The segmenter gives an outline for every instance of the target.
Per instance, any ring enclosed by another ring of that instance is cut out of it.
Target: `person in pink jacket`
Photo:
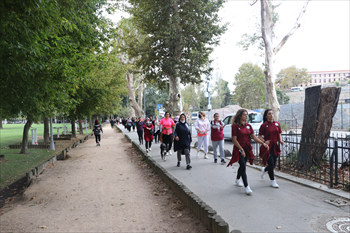
[[[198,144],[197,148],[197,152],[196,156],[199,157],[199,152],[203,144],[204,148],[204,153],[205,153],[204,157],[205,159],[209,159],[208,155],[207,157],[208,149],[208,133],[210,130],[210,123],[205,117],[206,115],[201,110],[198,114],[198,118],[195,123],[195,128],[197,131]]]

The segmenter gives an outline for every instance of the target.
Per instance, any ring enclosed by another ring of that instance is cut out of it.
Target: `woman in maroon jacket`
[[[246,123],[248,118],[248,113],[246,109],[241,109],[237,111],[237,112],[232,121],[232,140],[234,144],[232,156],[231,160],[227,166],[229,166],[238,161],[240,166],[237,173],[236,184],[241,187],[244,183],[245,189],[245,193],[249,196],[252,192],[248,184],[246,172],[246,163],[249,158],[251,164],[253,164],[254,156],[250,142],[252,137],[256,142],[262,144],[268,149],[268,145],[266,144],[255,136],[253,129],[251,125]],[[242,176],[243,184],[240,179]]]
[[[151,151],[151,147],[153,138],[153,136],[150,131],[152,131],[154,127],[152,123],[151,123],[149,118],[147,117],[145,121],[145,124],[143,124],[144,131],[144,135],[146,151],[147,152]]]
[[[224,148],[224,136],[223,131],[225,124],[221,121],[219,119],[219,113],[215,113],[214,116],[214,121],[211,121],[211,137],[214,155],[214,163],[217,163],[217,157],[218,159],[217,150],[218,145],[219,147],[220,156],[221,160],[221,163],[224,164],[226,163],[225,159]]]
[[[263,119],[264,123],[261,126],[259,130],[259,139],[263,141],[268,145],[269,145],[270,149],[266,149],[262,147],[260,149],[260,157],[262,157],[263,163],[265,166],[268,162],[268,167],[262,167],[261,179],[265,179],[265,173],[268,172],[271,182],[271,186],[275,188],[279,187],[274,177],[274,170],[276,163],[276,158],[282,153],[278,144],[277,145],[278,140],[283,147],[284,143],[281,134],[282,133],[281,128],[279,122],[274,121],[274,114],[272,109],[268,109],[264,111]]]

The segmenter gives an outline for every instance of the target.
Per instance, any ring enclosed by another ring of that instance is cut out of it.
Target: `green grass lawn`
[[[28,149],[28,154],[19,154],[20,149],[8,149],[9,145],[21,142],[24,128],[24,124],[7,124],[3,125],[3,129],[0,129],[0,154],[5,155],[5,160],[0,162],[0,190],[19,179],[26,175],[27,172],[39,165],[53,156],[59,154],[60,152],[56,145],[56,151],[49,151],[45,149]],[[37,129],[37,136],[43,136],[44,124],[33,124],[32,127]],[[70,124],[53,124],[53,127],[62,127],[66,125],[68,130],[70,130]],[[31,131],[29,131],[28,137],[31,142]],[[64,128],[60,129],[60,135],[62,133]],[[54,129],[54,134],[57,134],[57,130]],[[87,131],[91,133],[91,129]],[[57,140],[56,144],[59,143]]]
[[[5,124],[7,125],[3,125],[3,129],[0,129],[0,155],[1,153],[1,149],[15,143],[21,142],[23,134],[24,124]],[[32,124],[32,128],[36,128],[37,130],[37,136],[43,136],[44,126],[44,124]],[[70,130],[70,124],[53,124],[53,127],[64,127],[64,125],[66,125],[68,130]],[[29,141],[31,141],[31,130],[29,130],[28,137]],[[57,134],[57,130],[54,129],[54,134]],[[63,131],[63,128],[61,129],[60,130],[60,135]]]

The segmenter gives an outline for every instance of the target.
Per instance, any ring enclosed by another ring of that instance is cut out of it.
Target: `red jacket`
[[[269,150],[267,150],[262,144],[260,147],[260,151],[259,155],[262,159],[264,165],[266,165],[268,159],[270,155],[270,151],[272,148],[272,154],[275,156],[279,156],[281,153],[280,147],[278,146],[277,141],[270,141],[269,148]]]
[[[154,127],[152,123],[151,122],[149,126],[148,126],[145,124],[143,124],[144,132],[144,137],[145,141],[152,141],[153,139],[153,135],[150,134],[150,130],[146,129],[147,128],[151,128],[151,131]]]
[[[223,128],[222,128],[219,126],[215,124],[218,123],[220,124],[218,125],[224,125],[224,123],[220,121],[212,121],[211,124],[211,140],[214,141],[219,141],[224,140]]]

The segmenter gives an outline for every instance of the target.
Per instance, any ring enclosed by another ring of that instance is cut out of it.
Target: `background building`
[[[317,85],[323,85],[329,83],[333,83],[337,82],[341,83],[341,81],[345,81],[347,82],[350,78],[350,70],[337,70],[333,71],[315,71],[307,72],[311,77],[311,82],[310,82],[306,84],[299,84],[296,86],[301,87],[305,87]]]

